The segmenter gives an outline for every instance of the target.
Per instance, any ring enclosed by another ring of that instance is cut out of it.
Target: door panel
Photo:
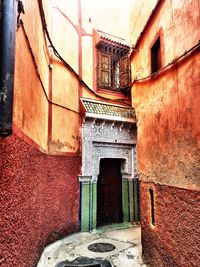
[[[122,177],[120,169],[121,168],[121,164],[119,159],[102,159],[100,162],[100,173],[98,178],[97,189],[97,225],[100,226],[115,223],[119,223],[123,221],[122,214]]]

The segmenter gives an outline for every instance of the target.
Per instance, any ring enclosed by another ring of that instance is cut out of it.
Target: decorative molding
[[[136,130],[134,124],[126,122],[126,123],[119,122],[107,120],[96,119],[96,120],[86,117],[82,128],[83,134],[82,159],[82,176],[92,176],[92,181],[97,181],[99,173],[100,160],[104,158],[112,158],[121,159],[121,171],[123,179],[131,179],[136,176],[137,167],[136,165],[137,161],[136,152]]]
[[[86,183],[90,183],[92,180],[92,176],[80,176],[82,175],[78,176],[79,180],[79,182]]]
[[[134,124],[126,121],[126,122],[104,119],[87,117],[87,113],[82,128],[83,143],[82,141],[82,175],[79,176],[79,180],[82,184],[81,189],[81,227],[82,231],[89,231],[96,228],[97,218],[97,182],[100,170],[100,162],[102,158],[120,159],[121,163],[122,185],[122,196],[123,218],[124,222],[134,221],[133,212],[133,187],[132,185],[135,181],[134,177],[137,177],[137,169],[136,140],[136,128]]]

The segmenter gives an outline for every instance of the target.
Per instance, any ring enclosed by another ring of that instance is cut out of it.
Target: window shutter
[[[120,88],[126,88],[130,86],[130,61],[128,56],[127,56],[120,58]]]
[[[101,87],[111,87],[111,56],[103,53],[99,52],[98,57],[99,57],[98,64],[98,86]]]

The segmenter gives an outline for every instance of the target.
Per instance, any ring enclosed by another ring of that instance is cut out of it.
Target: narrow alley
[[[94,258],[84,260],[98,267],[102,264],[114,267],[199,267],[200,259],[200,68],[200,0],[14,0],[0,0],[0,267],[64,267],[83,261],[82,257]]]

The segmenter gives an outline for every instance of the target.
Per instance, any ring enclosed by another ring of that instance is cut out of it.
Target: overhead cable
[[[58,51],[54,45],[49,33],[46,21],[42,0],[38,0],[40,13],[43,29],[48,40],[53,50],[55,56],[60,59],[61,62],[66,66],[69,71],[73,73],[73,74],[80,83],[82,85],[89,91],[97,97],[102,99],[111,101],[115,102],[119,102],[128,106],[132,106],[125,102],[123,98],[116,99],[112,99],[107,97],[105,97],[97,93],[93,90],[81,79],[79,75],[65,60]]]

